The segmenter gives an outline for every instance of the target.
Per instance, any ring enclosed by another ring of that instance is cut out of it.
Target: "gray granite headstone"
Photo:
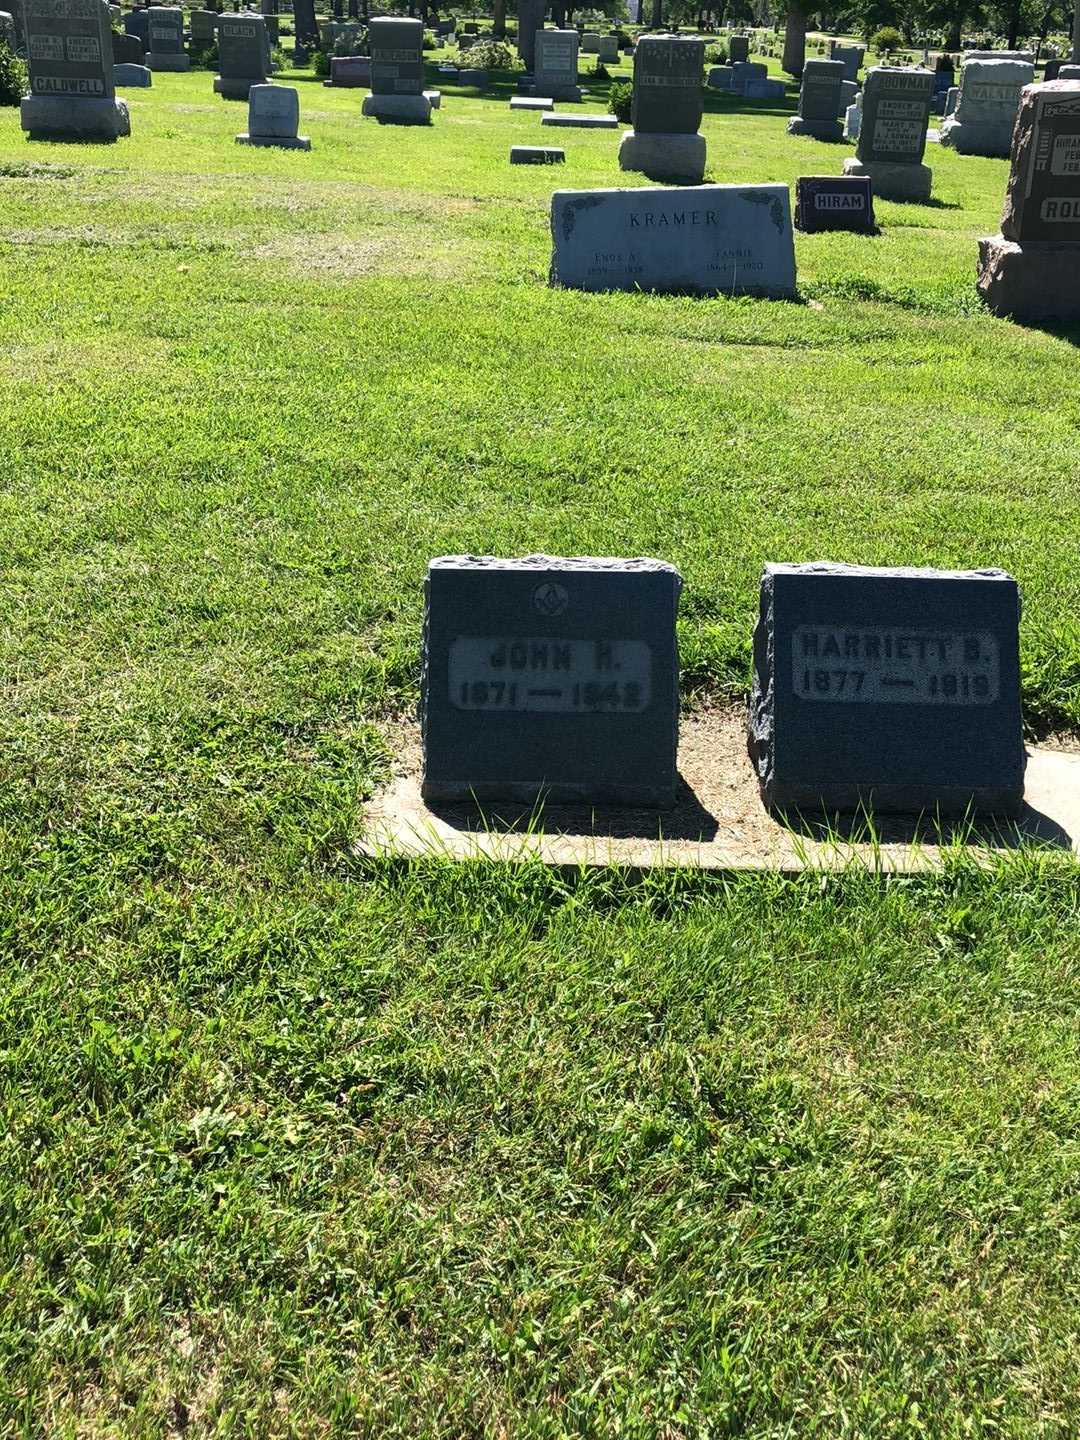
[[[959,153],[1001,157],[1009,156],[1021,90],[1033,81],[1033,65],[1019,60],[970,60],[963,66],[955,110],[941,127],[940,138],[942,144],[956,149]]]
[[[194,52],[210,48],[216,43],[219,18],[216,12],[208,10],[196,10],[191,12],[190,23],[191,47]]]
[[[548,96],[556,100],[567,98],[581,99],[578,84],[578,60],[579,38],[575,30],[538,30],[535,36],[534,87],[535,95]]]
[[[149,15],[147,10],[135,10],[124,16],[124,27],[126,32],[138,37],[142,43],[144,53],[148,47],[149,39]]]
[[[637,44],[634,60],[632,126],[635,133],[695,134],[699,130],[703,109],[704,41],[668,36],[643,36]]]
[[[151,7],[149,11],[149,29],[150,53],[157,55],[180,55],[184,52],[183,31],[183,11],[178,7]]]
[[[30,92],[20,103],[20,125],[33,138],[66,138],[112,141],[131,132],[127,103],[116,98],[110,10],[104,0],[25,0],[23,18],[27,39]]]
[[[515,561],[452,555],[430,561],[426,585],[422,699],[424,755],[423,795],[430,801],[509,800],[669,807],[675,800],[678,717],[678,668],[675,625],[681,579],[673,567],[658,561],[529,556]]]
[[[934,78],[930,72],[877,65],[869,70],[863,91],[862,118],[856,156],[861,163],[920,164],[924,155]]]
[[[809,135],[819,139],[836,140],[841,137],[842,127],[837,117],[841,104],[844,70],[840,62],[828,60],[808,60],[805,65],[800,88],[799,114],[789,122],[788,133]]]
[[[113,31],[112,36],[113,58],[115,64],[134,65],[143,66],[144,52],[142,42],[136,35]]]
[[[251,85],[268,83],[270,74],[268,41],[263,18],[252,13],[222,15],[218,29],[219,61],[219,76],[214,85],[215,92],[226,98],[248,100]]]
[[[1004,238],[1022,243],[1036,241],[1077,243],[1080,239],[1080,81],[1060,80],[1025,90],[1017,122],[1002,225]]]
[[[422,54],[423,24],[417,19],[380,17],[372,20],[369,29],[371,48],[371,89],[373,95],[381,96],[422,95],[424,74]]]
[[[750,710],[750,747],[766,804],[781,811],[935,812],[952,816],[978,811],[1015,815],[1022,805],[1024,766],[1019,680],[1019,592],[1015,581],[1003,571],[956,572],[870,568],[828,564],[766,565],[754,642],[754,682]]]
[[[742,35],[732,35],[729,41],[728,47],[729,63],[749,61],[749,37]]]

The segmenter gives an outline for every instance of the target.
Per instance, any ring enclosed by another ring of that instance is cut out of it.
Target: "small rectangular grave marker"
[[[429,563],[426,591],[422,701],[425,799],[458,801],[499,799],[669,807],[674,802],[678,716],[678,668],[674,625],[681,580],[675,568],[659,561],[530,556],[520,560],[467,557],[438,558]]]
[[[543,165],[560,164],[565,161],[565,151],[560,148],[515,145],[510,148],[510,164],[515,165]]]
[[[954,572],[880,569],[832,564],[766,565],[754,644],[755,677],[750,712],[750,745],[766,804],[780,810],[935,812],[952,816],[978,811],[1016,815],[1022,803],[1024,763],[1019,686],[1019,592],[1015,581],[1003,571]]]
[[[872,184],[868,176],[813,176],[797,178],[796,186],[795,229],[809,233],[832,230],[845,230],[874,234],[875,224],[872,199]]]

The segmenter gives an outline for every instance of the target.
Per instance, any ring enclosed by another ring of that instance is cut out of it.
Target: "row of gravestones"
[[[827,564],[769,564],[762,577],[749,720],[749,749],[765,802],[773,810],[1016,814],[1023,804],[1025,758],[1021,724],[1018,586],[1004,571],[887,570]],[[428,802],[510,801],[670,807],[676,799],[679,698],[676,617],[681,578],[673,566],[657,560],[573,559],[533,556],[518,560],[455,556],[431,560],[427,575],[422,667],[423,793]]]

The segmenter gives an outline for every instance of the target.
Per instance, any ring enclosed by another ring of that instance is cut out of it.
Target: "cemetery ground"
[[[1073,735],[1080,718],[1076,336],[1020,328],[985,315],[974,298],[975,237],[997,231],[1007,164],[931,150],[933,205],[877,204],[880,236],[797,236],[801,304],[557,292],[546,287],[550,189],[636,182],[616,169],[617,132],[560,131],[449,86],[430,130],[383,128],[359,117],[361,95],[298,79],[310,155],[235,147],[247,115],[195,71],[129,93],[133,137],[109,148],[25,143],[14,111],[0,112],[0,1017],[0,1420],[4,1434],[1066,1436],[1079,1428],[1078,1036],[1080,875],[1072,861],[1033,848],[976,862],[957,849],[934,874],[890,881],[869,873],[700,877],[358,860],[358,806],[386,773],[400,721],[417,702],[423,575],[428,557],[446,552],[656,554],[686,576],[680,632],[687,706],[724,706],[746,693],[758,574],[767,558],[1009,568],[1023,585],[1024,700],[1031,732]],[[850,149],[784,135],[786,113],[709,99],[709,179],[763,181],[838,170]],[[509,146],[554,137],[568,152],[560,171],[509,167]]]

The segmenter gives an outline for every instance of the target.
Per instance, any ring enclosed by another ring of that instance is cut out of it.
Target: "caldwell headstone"
[[[980,239],[977,286],[982,297],[995,314],[1031,322],[1066,322],[1080,320],[1080,81],[1061,80],[1027,87],[1022,93],[1015,129],[1001,235]]]
[[[620,169],[645,173],[649,178],[698,184],[703,178],[706,156],[706,140],[698,133],[703,110],[703,89],[704,41],[668,36],[647,36],[641,37],[635,50],[632,109],[632,129],[624,133],[619,152]]]
[[[788,122],[788,134],[807,135],[820,140],[839,141],[842,136],[842,127],[837,117],[841,105],[844,68],[837,60],[807,60],[804,67],[799,96],[799,113]]]
[[[263,18],[253,13],[221,15],[218,29],[219,59],[219,75],[214,84],[214,91],[226,99],[248,101],[251,86],[267,84],[270,78],[269,47]]]
[[[768,564],[762,577],[759,618],[754,638],[754,681],[750,707],[750,748],[766,805],[778,811],[929,812],[951,817],[980,812],[1016,815],[1022,806],[1024,762],[1019,684],[1019,590],[1012,577],[1000,570],[960,572],[821,564]]]
[[[930,196],[933,172],[921,162],[925,148],[934,76],[928,71],[878,65],[869,69],[862,97],[862,117],[855,158],[845,161],[844,173],[870,176],[876,197],[896,200],[926,201]]]
[[[867,233],[875,233],[871,180],[864,176],[812,176],[797,178],[796,185],[795,229],[809,233],[828,230],[845,230]]]
[[[496,800],[668,807],[674,803],[679,700],[675,623],[681,580],[675,568],[660,561],[529,556],[519,560],[452,555],[431,560],[427,574],[422,682],[423,794],[428,801],[459,802]]]
[[[729,40],[728,47],[729,63],[749,61],[749,37],[742,35],[732,35]]]
[[[555,191],[552,197],[551,220],[553,244],[550,284],[591,291],[644,290],[716,295],[750,295],[790,299],[796,297],[796,271],[788,187],[782,184]]]
[[[422,49],[424,24],[418,19],[379,17],[371,20],[369,27],[371,54],[371,94],[363,100],[362,113],[380,120],[406,124],[426,124],[430,122],[432,104],[423,92],[424,69]]]
[[[149,50],[146,64],[152,71],[184,73],[190,69],[190,60],[184,49],[183,10],[177,7],[154,7],[149,8]]]
[[[575,29],[537,30],[535,37],[534,81],[533,90],[536,95],[561,102],[582,100],[582,93],[578,85],[578,54],[579,38]]]
[[[31,138],[65,138],[111,141],[131,133],[127,103],[116,98],[109,8],[105,0],[25,0],[23,16],[26,31],[31,93],[21,101],[20,124]]]
[[[940,127],[940,142],[964,154],[1004,157],[1009,156],[1021,89],[1033,82],[1033,65],[1019,60],[968,60],[963,67],[955,110]]]

